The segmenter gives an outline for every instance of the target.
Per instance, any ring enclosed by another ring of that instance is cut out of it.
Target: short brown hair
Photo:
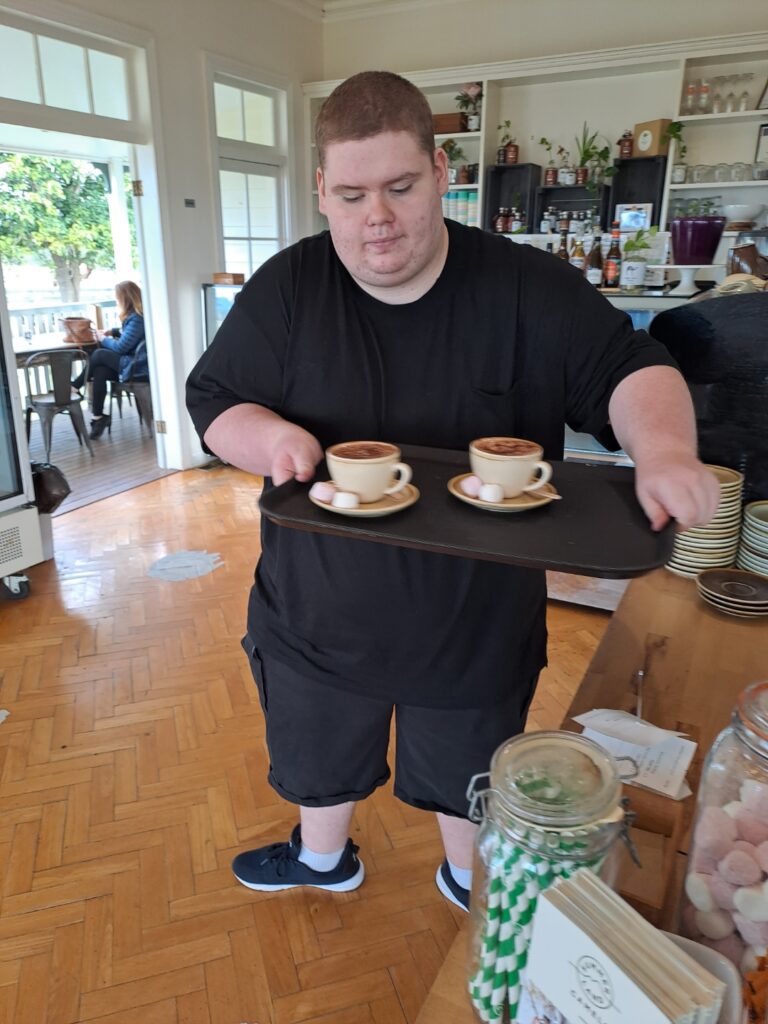
[[[350,77],[335,88],[322,105],[315,124],[315,138],[320,166],[324,165],[327,145],[337,142],[365,139],[386,132],[407,131],[415,137],[420,147],[432,158],[435,147],[432,113],[424,94],[412,83],[398,75],[388,71],[365,71]]]

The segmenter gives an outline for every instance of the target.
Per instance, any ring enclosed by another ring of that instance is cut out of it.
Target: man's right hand
[[[272,449],[270,475],[275,485],[279,485],[293,479],[303,483],[312,479],[317,465],[323,457],[322,449],[318,441],[308,432],[294,424],[284,422],[276,433]]]

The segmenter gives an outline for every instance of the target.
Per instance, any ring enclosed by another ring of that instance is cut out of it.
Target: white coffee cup
[[[497,484],[502,488],[505,498],[514,498],[525,492],[533,492],[543,487],[552,478],[552,468],[550,464],[542,460],[543,448],[535,442],[519,438],[503,437],[486,437],[471,441],[469,448],[469,456],[472,472],[485,484]],[[537,470],[540,475],[536,478]]]
[[[332,480],[340,490],[355,493],[363,504],[375,502],[385,496],[398,493],[410,482],[412,475],[411,467],[401,461],[401,452],[394,444],[378,441],[352,441],[334,445],[326,450],[326,460]]]

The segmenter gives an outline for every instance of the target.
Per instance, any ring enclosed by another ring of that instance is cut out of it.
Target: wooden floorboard
[[[350,894],[310,891],[254,894],[235,882],[228,866],[235,851],[287,836],[296,815],[266,784],[267,759],[260,708],[239,643],[258,544],[258,480],[226,467],[175,474],[65,514],[54,521],[55,560],[30,569],[31,591],[27,600],[0,604],[0,706],[11,712],[0,728],[0,1024],[413,1024],[463,916],[439,895],[432,879],[442,854],[434,818],[398,803],[388,785],[358,807],[352,829],[368,871],[364,886]],[[550,659],[530,714],[531,728],[555,728],[609,619],[606,613],[556,603],[549,608]],[[219,552],[224,565],[208,575],[176,584],[152,579],[146,571],[156,559],[182,548]]]
[[[68,414],[60,414],[54,417],[50,461],[64,472],[72,492],[53,515],[59,515],[163,477],[172,472],[158,467],[155,441],[148,429],[140,424],[135,406],[123,400],[123,419],[118,416],[116,404],[113,404],[113,419],[111,432],[92,442],[94,453],[93,458],[85,445],[79,445]],[[45,455],[41,430],[37,418],[33,417],[30,434],[30,457],[32,461],[45,462]],[[90,424],[90,414],[84,402],[83,408],[86,425]]]

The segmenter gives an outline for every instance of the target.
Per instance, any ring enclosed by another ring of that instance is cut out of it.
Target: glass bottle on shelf
[[[570,254],[569,261],[572,265],[582,272],[585,270],[586,258],[581,237],[577,237],[575,241],[572,253]]]
[[[500,207],[492,220],[493,231],[496,233],[506,233],[507,212],[505,208]]]
[[[607,253],[604,264],[604,287],[609,288],[618,288],[620,281],[622,258],[620,242],[620,231],[618,221],[613,221],[612,225],[610,246]]]
[[[567,231],[564,230],[560,232],[560,244],[556,255],[557,257],[567,261],[569,258],[568,246]]]
[[[685,86],[681,113],[691,115],[696,113],[698,89],[696,80],[689,80]]]
[[[722,113],[724,109],[723,93],[722,89],[724,81],[724,76],[716,76],[713,80],[712,113]]]
[[[602,286],[603,280],[603,274],[602,241],[601,235],[597,234],[594,238],[594,242],[590,251],[586,271],[586,277],[589,282],[597,287]]]
[[[568,212],[563,210],[559,214],[557,222],[557,230],[560,232],[568,232],[570,223],[570,216]]]
[[[746,111],[751,109],[751,96],[748,87],[753,78],[753,73],[747,73],[741,76],[740,76],[743,87],[739,95],[737,109],[740,111]]]
[[[708,79],[702,78],[699,83],[696,110],[696,114],[706,114],[711,112],[711,107],[710,84]]]
[[[734,112],[738,106],[738,99],[734,89],[734,87],[737,77],[736,75],[727,75],[725,81],[727,91],[724,102],[725,112]]]

